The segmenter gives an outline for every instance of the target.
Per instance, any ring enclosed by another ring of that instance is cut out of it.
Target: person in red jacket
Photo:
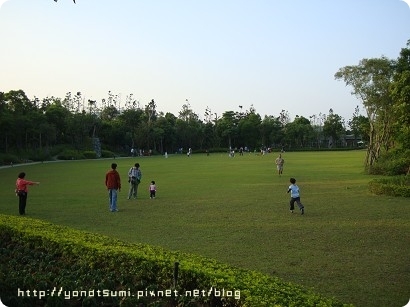
[[[117,206],[117,193],[120,192],[121,188],[121,183],[120,176],[117,170],[116,171],[117,165],[116,163],[112,163],[111,166],[111,170],[109,170],[106,174],[105,180],[105,184],[108,190],[109,196],[109,208],[111,212],[116,212],[118,211]]]
[[[41,182],[36,182],[25,180],[25,172],[21,172],[20,174],[19,172],[18,178],[16,182],[16,191],[15,189],[16,194],[19,198],[19,214],[21,215],[25,215],[25,211],[27,199],[28,190],[27,186],[30,185],[39,185],[40,183]]]

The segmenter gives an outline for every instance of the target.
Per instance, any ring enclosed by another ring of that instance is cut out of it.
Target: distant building
[[[354,135],[345,135],[344,138],[345,147],[358,147],[363,146],[363,144],[362,137],[360,136],[355,137]]]

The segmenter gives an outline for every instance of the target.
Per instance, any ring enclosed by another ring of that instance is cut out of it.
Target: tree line
[[[99,138],[103,148],[116,152],[125,152],[133,148],[153,151],[159,153],[170,153],[177,152],[179,148],[201,150],[221,149],[247,147],[252,150],[259,150],[264,147],[291,149],[356,146],[355,142],[346,143],[346,134],[351,135],[353,140],[360,139],[368,143],[366,165],[372,165],[383,152],[398,146],[409,149],[410,143],[410,39],[406,48],[402,49],[397,60],[392,60],[385,57],[361,60],[358,65],[340,68],[335,75],[336,80],[341,80],[353,88],[352,93],[360,99],[368,116],[360,115],[358,105],[354,111],[351,118],[347,121],[331,109],[325,114],[314,114],[307,117],[297,115],[292,121],[287,110],[283,110],[277,115],[266,115],[262,118],[252,105],[247,111],[240,105],[237,111],[225,111],[219,116],[207,106],[202,119],[191,107],[187,100],[177,115],[158,111],[154,98],[143,106],[130,94],[126,96],[125,102],[121,101],[120,96],[109,91],[107,97],[98,102],[94,100],[85,100],[81,92],[74,93],[68,92],[64,98],[52,97],[29,99],[23,90],[14,90],[7,92],[0,92],[0,151],[4,153],[39,151],[47,152],[55,146],[64,144],[78,150],[91,150],[91,139]]]
[[[292,122],[288,112],[284,110],[277,116],[260,116],[252,106],[248,110],[226,111],[220,116],[206,107],[203,120],[193,110],[187,100],[177,115],[158,111],[154,98],[143,107],[134,99],[132,94],[128,95],[124,105],[120,106],[119,96],[108,91],[108,97],[100,102],[90,100],[86,101],[80,92],[73,94],[69,92],[64,98],[48,97],[41,100],[37,98],[29,99],[23,90],[13,90],[5,93],[0,91],[0,148],[2,152],[17,152],[37,150],[47,150],[51,147],[61,144],[67,144],[78,150],[90,149],[90,139],[99,138],[103,148],[115,151],[123,152],[132,148],[164,153],[176,152],[180,148],[199,150],[222,148],[234,148],[245,147],[258,150],[263,147],[282,147],[291,148],[328,146],[330,139],[332,146],[344,146],[343,140],[346,132],[344,119],[330,109],[328,114],[313,115],[308,118],[297,116]],[[357,123],[366,123],[366,119],[358,114],[358,108],[349,124],[356,135],[364,133]]]

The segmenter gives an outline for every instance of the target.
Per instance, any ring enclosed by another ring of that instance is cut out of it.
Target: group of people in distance
[[[121,189],[121,180],[120,175],[117,170],[117,164],[112,162],[111,169],[105,174],[105,184],[108,191],[109,199],[109,208],[110,212],[118,212],[117,203],[118,193]],[[22,172],[18,174],[15,192],[19,199],[19,214],[24,216],[26,207],[28,190],[28,185],[39,185],[41,182],[30,181],[25,179],[26,174]],[[139,163],[135,163],[128,171],[128,176],[129,190],[127,199],[129,200],[132,198],[136,199],[139,185],[141,182],[142,174]],[[287,191],[291,196],[289,205],[290,212],[294,213],[294,204],[296,203],[302,215],[305,213],[304,205],[300,202],[300,192],[299,188],[296,184],[296,178],[290,178],[290,184]],[[285,161],[280,153],[275,162],[279,176],[282,176],[283,172],[283,168]],[[149,187],[150,198],[155,200],[156,194],[156,185],[155,181],[151,181]]]
[[[116,171],[117,165],[116,163],[111,163],[111,169],[106,173],[105,180],[105,184],[107,188],[109,196],[109,208],[110,212],[118,212],[117,203],[117,197],[118,193],[121,189],[121,179],[119,174],[117,170]],[[135,163],[135,165],[129,169],[128,174],[128,182],[130,186],[127,199],[130,200],[131,198],[136,199],[137,197],[138,188],[142,178],[142,174],[139,163]],[[155,181],[151,181],[149,186],[150,198],[154,199],[156,195],[156,185]]]

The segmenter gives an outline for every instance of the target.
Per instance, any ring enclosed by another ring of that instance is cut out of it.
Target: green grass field
[[[234,266],[260,271],[313,289],[318,293],[360,306],[404,306],[410,299],[410,199],[379,196],[369,194],[367,184],[373,177],[365,174],[363,170],[364,151],[348,152],[313,152],[285,153],[284,176],[278,177],[274,164],[275,154],[260,156],[252,154],[230,158],[225,154],[182,156],[130,158],[115,159],[124,184],[118,202],[119,213],[111,213],[108,209],[108,197],[104,184],[105,174],[114,160],[69,161],[0,168],[0,214],[18,215],[17,199],[14,194],[14,185],[18,172],[25,171],[27,180],[41,181],[40,186],[30,187],[27,209],[27,217],[40,219],[79,229],[111,236],[125,241],[146,243],[176,250],[203,255]],[[136,162],[140,162],[143,175],[138,200],[127,200],[127,171]],[[296,178],[301,191],[301,199],[306,209],[305,215],[289,212],[287,188],[291,176]],[[157,199],[149,199],[148,185],[152,179],[157,182]]]

